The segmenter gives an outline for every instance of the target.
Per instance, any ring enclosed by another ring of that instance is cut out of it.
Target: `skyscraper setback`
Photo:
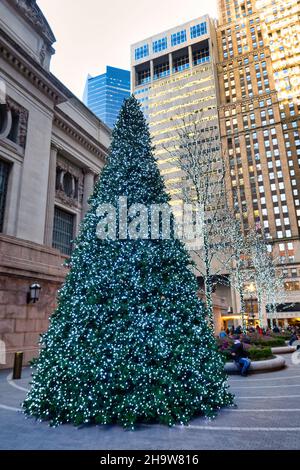
[[[136,43],[131,48],[132,78],[132,89],[137,98],[141,101],[144,112],[148,119],[151,132],[156,149],[156,154],[161,172],[165,178],[167,188],[172,198],[172,203],[175,214],[182,201],[181,186],[181,174],[176,163],[170,154],[179,139],[178,130],[183,124],[183,120],[191,116],[196,116],[201,122],[201,129],[207,132],[216,143],[216,154],[219,150],[218,144],[219,136],[217,105],[216,44],[214,22],[207,15],[189,22]]]
[[[295,0],[286,2],[281,0],[219,0],[219,24],[217,31],[219,59],[218,70],[220,96],[219,113],[222,146],[230,161],[230,173],[226,179],[231,198],[239,202],[239,213],[244,229],[254,226],[262,227],[273,248],[274,253],[280,257],[284,265],[284,273],[286,277],[287,299],[296,303],[289,314],[290,318],[299,317],[300,283],[300,247],[299,238],[300,216],[300,163],[299,116],[300,103],[299,72],[300,37],[300,4]]]

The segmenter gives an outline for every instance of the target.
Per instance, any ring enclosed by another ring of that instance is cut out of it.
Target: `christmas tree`
[[[190,268],[191,261],[183,243],[175,237],[172,229],[169,239],[135,236],[130,223],[134,224],[134,217],[129,215],[128,231],[117,228],[116,237],[98,238],[99,205],[110,204],[117,208],[120,197],[127,197],[127,205],[142,204],[148,208],[155,204],[166,204],[169,200],[153,154],[149,130],[139,104],[133,96],[125,101],[114,129],[109,158],[90,199],[90,210],[85,217],[70,260],[70,270],[58,297],[58,306],[51,318],[49,329],[41,339],[42,348],[33,377],[31,389],[23,405],[25,413],[42,420],[48,420],[54,425],[70,422],[76,425],[84,423],[120,423],[125,426],[133,426],[136,422],[187,423],[194,415],[214,416],[217,409],[232,404],[232,396],[229,392],[224,373],[224,362],[217,348],[212,332],[206,323],[204,306],[197,296],[197,281]],[[142,229],[136,224],[136,235]],[[109,218],[106,227],[109,233]]]

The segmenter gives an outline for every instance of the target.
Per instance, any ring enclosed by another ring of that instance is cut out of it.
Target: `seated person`
[[[241,375],[245,377],[248,373],[249,368],[251,364],[251,362],[246,351],[242,342],[241,342],[239,336],[237,339],[236,338],[232,347],[231,354],[233,358],[237,365],[241,366]]]

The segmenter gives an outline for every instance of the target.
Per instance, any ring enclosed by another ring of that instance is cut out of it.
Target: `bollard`
[[[13,376],[13,380],[16,380],[21,379],[22,371],[23,356],[23,352],[16,352],[14,358]]]

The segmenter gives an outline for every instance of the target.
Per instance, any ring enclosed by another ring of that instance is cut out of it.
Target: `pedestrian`
[[[241,370],[241,376],[246,377],[251,364],[251,362],[245,349],[243,344],[240,340],[238,336],[235,340],[231,350],[231,354],[236,364]]]
[[[279,329],[278,325],[275,325],[273,329],[273,333],[280,333],[280,329]]]
[[[237,335],[240,335],[242,333],[242,329],[241,325],[238,325],[238,326],[235,331],[236,336]]]
[[[289,344],[291,346],[293,345],[294,341],[297,341],[299,339],[297,333],[294,331],[290,339]]]

